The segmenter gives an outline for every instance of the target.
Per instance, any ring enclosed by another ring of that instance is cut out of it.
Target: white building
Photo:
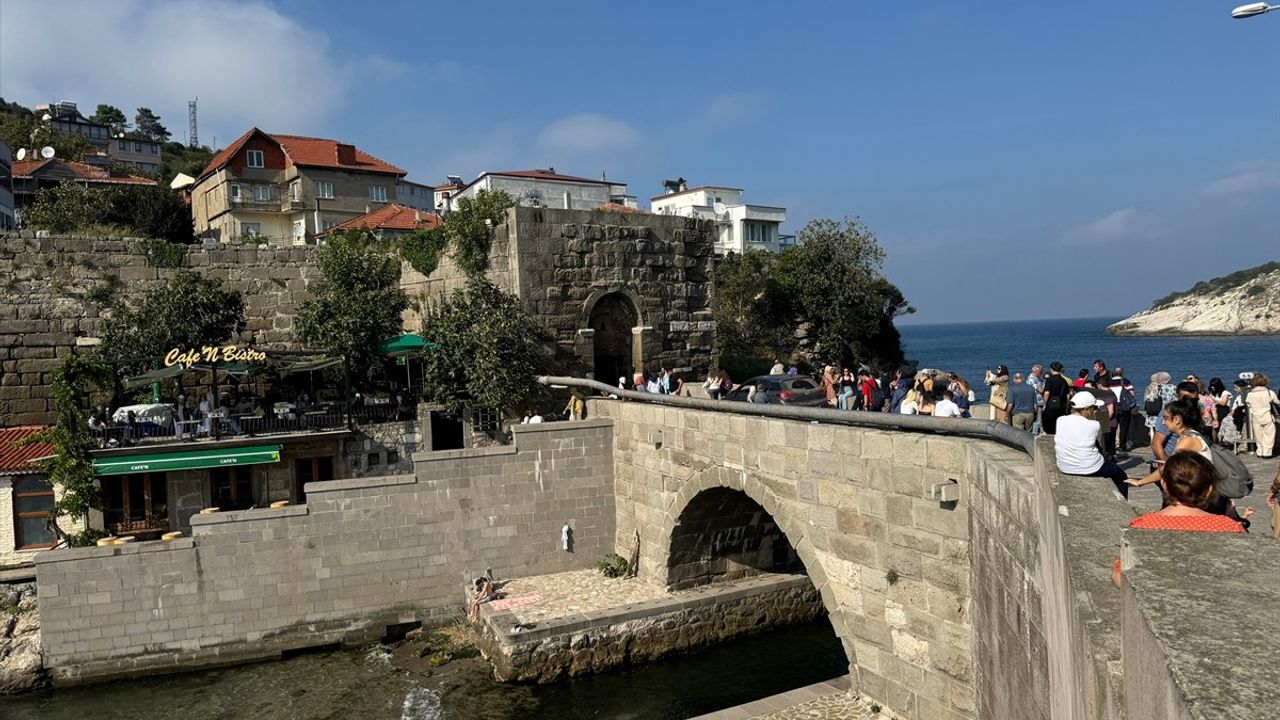
[[[396,183],[396,203],[407,207],[433,214],[436,210],[435,189],[431,186],[401,178]]]
[[[451,195],[450,208],[456,207],[457,198],[474,196],[481,190],[498,190],[506,192],[521,205],[564,209],[589,210],[608,204],[617,204],[633,208],[637,206],[635,197],[627,194],[627,185],[602,179],[598,180],[559,174],[554,168],[484,173]]]
[[[741,201],[742,189],[708,185],[688,188],[683,178],[664,181],[665,194],[651,198],[651,209],[654,213],[695,217],[715,221],[717,228],[716,253],[721,254],[732,252],[743,254],[746,250],[761,249],[775,253],[794,243],[794,236],[780,234],[780,226],[786,219],[786,208],[746,204]]]

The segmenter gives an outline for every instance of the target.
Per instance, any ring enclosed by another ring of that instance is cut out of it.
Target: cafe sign
[[[166,367],[180,364],[188,368],[197,363],[264,363],[267,359],[266,353],[247,347],[242,347],[235,345],[204,346],[198,350],[177,348],[171,349],[165,356],[164,363]]]

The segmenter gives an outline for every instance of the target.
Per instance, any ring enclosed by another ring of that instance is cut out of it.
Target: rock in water
[[[34,689],[43,683],[42,667],[38,634],[28,634],[21,637],[0,641],[0,694],[21,692]]]
[[[1151,309],[1140,312],[1108,327],[1108,334],[1131,336],[1222,335],[1280,335],[1280,262],[1268,264],[1198,284],[1189,291],[1172,295],[1157,302]]]

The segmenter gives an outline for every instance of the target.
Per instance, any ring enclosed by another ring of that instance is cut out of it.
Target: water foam
[[[440,696],[434,691],[414,684],[407,692],[403,702],[401,720],[442,720],[446,717]]]

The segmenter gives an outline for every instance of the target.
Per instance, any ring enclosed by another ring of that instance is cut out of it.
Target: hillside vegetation
[[[1151,307],[1108,327],[1108,332],[1117,335],[1145,336],[1214,335],[1280,335],[1280,262],[1268,263],[1198,283],[1188,290],[1170,294],[1155,301]]]
[[[1185,297],[1195,295],[1208,295],[1244,285],[1280,269],[1280,262],[1272,262],[1238,271],[1206,281],[1200,281],[1187,290],[1171,293],[1153,302],[1151,309],[1156,310],[1172,305],[1176,301]],[[1245,290],[1247,295],[1259,295],[1267,289],[1264,283],[1256,283]]]

